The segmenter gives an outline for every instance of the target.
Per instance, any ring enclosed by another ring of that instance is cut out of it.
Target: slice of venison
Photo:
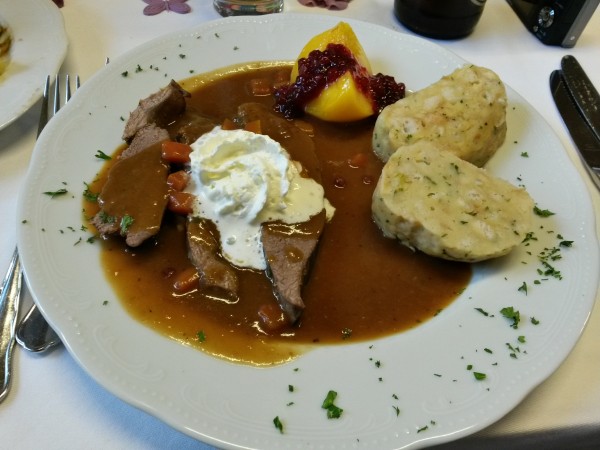
[[[272,283],[274,294],[281,308],[292,323],[297,321],[305,307],[302,297],[302,287],[308,275],[312,258],[315,252],[326,221],[324,209],[305,223],[287,224],[279,222],[264,223],[261,230],[261,238],[267,265],[267,275]],[[297,127],[291,122],[274,113],[269,107],[256,103],[245,103],[238,108],[238,120],[244,123],[260,120],[261,131],[281,144],[290,155],[291,159],[301,163],[303,170],[302,175],[321,183],[321,170],[312,138],[304,131]]]
[[[267,262],[267,275],[272,283],[275,296],[288,319],[293,323],[299,319],[305,307],[302,297],[302,286],[308,274],[312,257],[315,251],[325,223],[325,210],[305,222],[296,224],[287,224],[279,222],[274,222],[263,224],[261,232],[261,237],[264,251]]]
[[[228,262],[224,260],[220,253],[220,247],[218,233],[215,225],[209,219],[194,219],[187,222],[187,234],[188,255],[190,260],[198,271],[201,291],[207,294],[213,294],[219,296],[224,296],[229,299],[233,299],[237,298],[239,285],[237,275]]]
[[[185,91],[176,81],[172,80],[167,86],[152,94],[148,97],[140,101],[137,107],[130,115],[125,127],[122,138],[128,142],[133,138],[140,129],[149,124],[154,124],[160,127],[165,127],[170,123],[178,116],[184,112],[186,108],[186,97],[190,97],[190,93]]]
[[[185,143],[190,145],[196,141],[202,135],[211,131],[218,123],[214,120],[200,113],[192,108],[188,108],[185,115],[176,120],[172,125],[171,129],[175,129],[174,136],[175,140],[179,142]]]
[[[168,190],[167,179],[170,167],[162,160],[162,140],[117,160],[110,170],[105,184],[98,198],[100,210],[91,221],[102,235],[114,234],[119,233],[124,236],[127,244],[132,247],[136,247],[159,232],[164,212],[168,202]]]
[[[129,157],[153,145],[170,139],[168,131],[153,124],[148,124],[139,129],[129,145],[120,155],[121,159]]]

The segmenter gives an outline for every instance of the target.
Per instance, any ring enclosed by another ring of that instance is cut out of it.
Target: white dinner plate
[[[287,364],[266,369],[237,365],[210,356],[165,337],[137,322],[124,310],[101,271],[98,244],[85,242],[90,234],[82,229],[82,194],[84,183],[93,179],[103,162],[94,156],[99,149],[110,154],[120,143],[124,120],[141,99],[165,85],[170,78],[179,79],[234,63],[264,60],[293,60],[311,37],[337,24],[337,18],[286,14],[218,20],[151,41],[113,61],[82,86],[58,116],[49,123],[37,143],[25,185],[19,200],[18,244],[33,296],[75,359],[98,382],[120,398],[152,414],[184,433],[216,446],[230,448],[401,448],[436,444],[463,437],[488,426],[506,414],[559,366],[578,340],[592,308],[598,283],[598,247],[590,198],[583,183],[556,136],[539,114],[509,87],[508,134],[505,143],[489,164],[490,171],[516,184],[525,185],[540,209],[555,213],[549,217],[536,216],[531,239],[505,258],[475,265],[473,278],[466,290],[438,316],[410,331],[368,342],[320,347]],[[464,63],[459,57],[428,41],[368,23],[349,20],[376,71],[393,75],[413,91],[423,88]],[[338,392],[336,404],[344,410],[340,419],[328,419],[321,405],[329,389]],[[561,259],[549,260],[554,276],[537,272],[544,269],[539,259],[544,249],[556,248]],[[509,306],[521,313],[517,328],[499,312]],[[53,199],[42,192],[66,188],[70,193]],[[273,424],[275,416],[284,424],[283,434]],[[571,246],[557,247],[562,241],[573,241]]]
[[[16,120],[41,98],[45,81],[49,74],[53,80],[60,68],[66,55],[68,43],[62,15],[58,7],[49,0],[0,0],[0,18],[8,24],[12,32],[13,38],[11,49],[11,61],[5,71],[0,77],[0,130]]]

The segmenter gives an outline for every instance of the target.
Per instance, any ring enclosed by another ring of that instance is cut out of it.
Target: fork
[[[25,349],[32,352],[43,352],[61,343],[60,339],[53,329],[49,326],[37,307],[35,302],[31,307],[18,326],[16,333],[16,341]],[[38,137],[41,132],[49,120],[48,112],[49,94],[49,76],[46,81],[38,130]],[[58,112],[61,106],[60,80],[57,76],[54,88],[53,109],[54,116]],[[71,97],[71,88],[70,77],[67,73],[64,80],[65,88],[64,103],[68,102]],[[76,75],[75,82],[75,89],[79,88],[80,84],[80,78]]]
[[[23,275],[17,248],[15,248],[9,267],[0,287],[0,389],[0,404],[6,397],[10,389],[12,362],[12,355],[15,341],[28,350],[36,352],[47,350],[61,342],[58,336],[47,323],[34,303],[16,330],[20,301]],[[47,76],[45,84],[37,135],[38,137],[49,120],[48,110],[50,95],[50,76]],[[60,80],[57,74],[55,83],[53,103],[53,114],[57,113],[61,107],[60,94]],[[69,101],[71,96],[70,76],[65,75],[65,102]],[[80,84],[79,76],[75,77],[75,89],[79,88]]]

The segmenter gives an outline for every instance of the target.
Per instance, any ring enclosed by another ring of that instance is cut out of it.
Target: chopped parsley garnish
[[[520,313],[517,309],[516,311],[512,306],[510,307],[506,307],[501,309],[500,311],[502,315],[508,319],[512,320],[511,328],[517,329],[520,321]]]
[[[95,203],[97,202],[99,194],[91,192],[88,184],[84,182],[86,188],[85,189],[83,193],[83,196],[87,201]]]
[[[126,235],[128,231],[131,226],[134,222],[134,218],[128,215],[124,215],[126,216],[123,216],[120,222],[120,231],[122,235]]]
[[[541,322],[539,320],[534,317],[530,317],[532,318],[530,320],[533,325],[537,325]]]
[[[534,213],[539,216],[542,217],[549,217],[555,214],[555,213],[547,209],[543,209],[539,208],[536,204],[536,206],[534,206]]]
[[[197,332],[197,336],[198,340],[200,343],[205,342],[206,338],[205,334],[203,330],[201,330]]]
[[[550,264],[546,261],[545,260],[541,260],[542,265],[544,269],[544,270],[539,269],[538,272],[540,275],[549,276],[553,277],[557,279],[562,279],[562,275],[560,271],[556,269]]]
[[[506,343],[506,345],[510,352],[509,354],[511,358],[516,359],[517,359],[517,353],[520,353],[520,350],[517,346],[516,348],[509,343]]]
[[[349,328],[343,328],[341,334],[342,332],[342,339],[345,339],[343,340],[350,338],[352,334],[352,330]]]
[[[491,315],[486,311],[481,308],[478,307],[474,309],[479,312],[485,316],[487,317]]]
[[[528,292],[528,288],[526,282],[523,282],[521,286],[517,289],[519,290],[517,291],[524,292],[526,296]]]
[[[281,421],[277,415],[273,420],[273,422],[277,430],[279,430],[280,433],[283,434],[283,425]]]
[[[486,379],[487,375],[485,373],[477,372],[473,372],[473,374],[476,380],[478,380],[478,381]]]
[[[116,217],[108,215],[105,211],[101,210],[99,213],[99,218],[102,224],[110,224],[115,223],[116,219]]]
[[[44,194],[49,196],[52,198],[63,195],[68,193],[67,189],[63,188],[62,188],[55,191],[49,191],[43,192]]]
[[[400,411],[399,407],[396,406],[392,406],[396,414],[396,417],[398,417],[400,413]]]
[[[96,158],[104,160],[110,160],[113,158],[109,155],[108,155],[101,150],[97,150],[96,154],[95,155]]]
[[[536,236],[535,236],[533,232],[528,232],[522,242],[522,243],[526,243],[533,240],[537,241],[538,240]]]
[[[334,402],[337,396],[337,391],[330,390],[327,395],[323,402],[321,407],[327,410],[327,419],[336,419],[341,417],[343,410],[334,404]]]

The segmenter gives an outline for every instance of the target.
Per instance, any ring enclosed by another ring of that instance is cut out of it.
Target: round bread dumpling
[[[504,84],[494,72],[486,68],[471,65],[460,68],[436,82],[384,108],[378,117],[374,128],[372,144],[374,152],[384,163],[401,146],[409,145],[423,140],[435,142],[440,149],[449,151],[463,159],[481,167],[492,157],[505,140],[506,132],[506,110],[507,100]]]
[[[526,191],[492,175],[487,171],[461,159],[449,152],[440,150],[434,143],[423,141],[399,149],[391,156],[384,167],[372,198],[372,212],[374,220],[387,237],[398,239],[402,244],[430,255],[450,260],[475,262],[506,255],[525,238],[532,226],[534,202]]]

